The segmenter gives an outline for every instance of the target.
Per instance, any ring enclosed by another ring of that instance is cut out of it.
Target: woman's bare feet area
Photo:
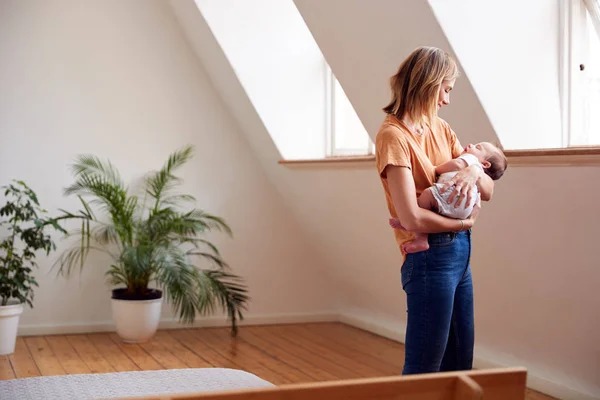
[[[429,249],[429,245],[428,243],[427,236],[419,237],[422,235],[417,235],[417,237],[412,241],[403,245],[402,250],[407,254],[420,252],[425,251]]]
[[[429,250],[428,238],[428,234],[419,233],[415,233],[415,239],[412,241],[403,245],[402,250],[406,253],[414,253]],[[400,220],[392,218],[389,219],[389,224],[392,228],[402,230],[406,230],[401,224]]]
[[[389,224],[392,228],[402,230],[407,230],[401,225],[400,220],[393,218],[389,218]]]

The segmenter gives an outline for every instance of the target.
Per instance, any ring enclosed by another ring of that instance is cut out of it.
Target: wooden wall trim
[[[600,166],[600,147],[583,147],[579,148],[539,149],[517,150],[505,150],[504,152],[508,159],[509,167],[514,166]],[[332,157],[317,159],[280,160],[278,164],[289,166],[308,166],[312,165],[331,166],[340,166],[349,165],[356,166],[357,164],[370,165],[375,162],[375,155],[366,155],[364,156],[354,156]]]

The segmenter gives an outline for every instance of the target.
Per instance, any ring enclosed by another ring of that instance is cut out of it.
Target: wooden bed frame
[[[313,383],[290,384],[263,388],[186,394],[138,398],[128,398],[128,400],[276,400],[477,400],[525,400],[527,372],[526,368],[505,368],[443,373],[344,380]]]

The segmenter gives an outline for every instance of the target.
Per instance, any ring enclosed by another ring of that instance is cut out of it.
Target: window
[[[567,146],[600,146],[600,80],[600,0],[565,0],[563,20],[565,24],[563,50],[563,91],[564,95],[563,102],[564,115],[563,134],[563,140]]]
[[[327,76],[326,83],[326,90],[328,110],[327,111],[327,149],[326,153],[328,157],[345,156],[368,155],[374,154],[374,144],[371,139],[338,81],[335,77],[330,67],[327,64],[326,69]]]

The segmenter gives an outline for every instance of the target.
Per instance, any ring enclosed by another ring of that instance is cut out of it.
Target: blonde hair
[[[431,121],[437,113],[437,105],[440,87],[443,81],[456,79],[459,75],[456,63],[444,50],[433,47],[418,47],[401,64],[397,73],[390,78],[390,84],[392,92],[392,101],[383,109],[386,113],[394,115],[400,120],[406,115],[415,126],[427,120]]]

